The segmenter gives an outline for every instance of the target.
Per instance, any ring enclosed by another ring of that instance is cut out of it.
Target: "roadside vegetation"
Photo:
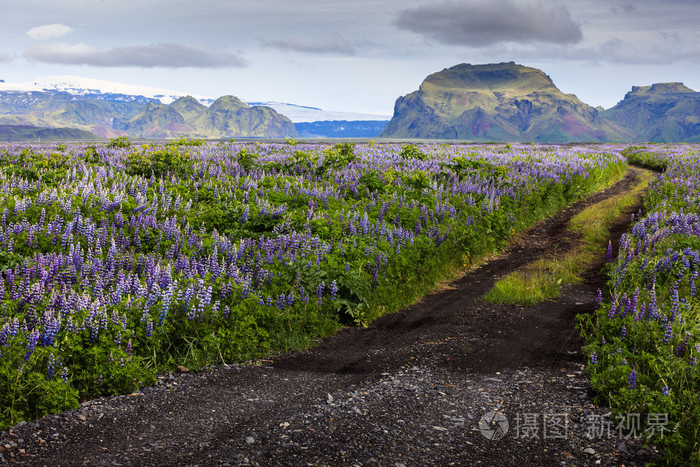
[[[638,434],[663,450],[661,462],[671,465],[700,465],[700,302],[697,295],[697,281],[700,271],[700,150],[697,145],[650,145],[624,148],[622,152],[631,163],[663,171],[650,185],[645,197],[643,213],[620,240],[619,255],[605,267],[609,280],[602,304],[595,314],[579,316],[581,331],[588,343],[585,349],[588,360],[587,370],[601,402],[609,404],[613,411],[613,424]]]
[[[532,305],[558,297],[563,286],[581,281],[579,276],[605,247],[609,234],[609,229],[613,222],[626,210],[638,202],[653,176],[653,172],[643,171],[638,183],[631,191],[617,195],[588,207],[571,219],[567,231],[581,237],[574,242],[573,249],[565,252],[553,252],[545,257],[525,266],[498,280],[494,286],[483,298],[489,302],[507,304]]]
[[[207,144],[188,140],[142,145],[121,138],[102,145],[0,145],[0,187],[4,193],[0,206],[0,428],[76,406],[80,401],[104,395],[130,392],[181,365],[194,369],[226,362],[240,362],[275,352],[303,349],[344,325],[362,325],[417,299],[450,274],[501,248],[513,234],[611,182],[625,169],[625,159],[603,147],[562,147],[527,145],[333,145],[234,143]]]

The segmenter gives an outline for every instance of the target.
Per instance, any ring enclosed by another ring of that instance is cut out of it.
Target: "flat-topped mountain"
[[[562,93],[542,70],[509,63],[481,65],[461,64],[428,76],[417,91],[399,98],[396,102],[393,118],[382,133],[383,137],[458,139],[477,141],[525,141],[548,142],[609,141],[625,141],[631,137],[626,130],[601,117],[598,110],[582,102],[575,95]]]
[[[618,125],[627,129],[633,134],[633,140],[639,142],[700,142],[700,93],[693,90],[678,81],[668,83],[657,83],[650,86],[633,86],[631,91],[626,94],[623,100],[610,109],[603,112],[604,116]]]

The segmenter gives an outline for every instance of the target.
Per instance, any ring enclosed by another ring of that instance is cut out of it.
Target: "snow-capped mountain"
[[[0,83],[0,91],[41,92],[66,92],[70,94],[107,100],[128,101],[134,101],[138,97],[143,97],[149,100],[157,100],[164,104],[169,104],[181,97],[189,95],[183,92],[102,80],[70,76],[46,76],[29,83]],[[215,100],[204,96],[193,96],[205,105],[211,104]]]
[[[139,102],[158,101],[163,104],[169,104],[181,97],[190,95],[206,106],[210,105],[216,100],[208,96],[194,95],[184,92],[129,84],[109,81],[71,76],[46,76],[29,83],[8,83],[0,81],[0,92],[61,92],[114,102]],[[318,108],[292,104],[275,102],[245,102],[251,106],[263,106],[270,107],[279,113],[287,117],[293,122],[338,121],[388,121],[392,116],[338,111],[328,111]]]

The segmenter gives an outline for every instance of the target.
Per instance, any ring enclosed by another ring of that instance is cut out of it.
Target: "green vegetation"
[[[656,169],[662,168],[664,173],[651,183],[645,197],[643,213],[621,239],[618,257],[607,265],[608,289],[598,310],[592,315],[579,315],[581,334],[586,340],[587,370],[599,401],[612,407],[611,421],[626,433],[633,429],[648,442],[658,447],[662,453],[659,462],[665,465],[700,465],[700,304],[696,290],[700,270],[699,189],[700,160],[697,146],[671,146],[647,145],[643,148],[631,148],[626,153],[629,159]]]
[[[494,286],[483,298],[490,302],[508,304],[533,305],[559,296],[561,285],[575,283],[580,280],[579,275],[603,248],[608,237],[608,231],[610,224],[628,208],[638,202],[642,192],[648,185],[652,177],[650,172],[644,171],[638,184],[629,192],[614,196],[589,207],[570,220],[568,230],[581,236],[580,243],[571,251],[563,253],[556,252],[548,257],[527,265],[503,278],[498,280]]]
[[[73,407],[77,401],[131,391],[181,364],[195,370],[224,362],[239,362],[274,353],[305,348],[344,325],[363,325],[381,315],[398,309],[430,290],[440,280],[504,246],[514,233],[589,193],[617,175],[625,162],[615,154],[602,154],[599,148],[556,149],[514,145],[506,153],[501,146],[475,147],[422,145],[411,148],[389,145],[190,144],[125,145],[121,147],[89,146],[0,146],[0,187],[7,195],[0,203],[0,267],[5,268],[0,285],[0,424],[3,428],[48,413]],[[453,171],[453,160],[465,162]]]

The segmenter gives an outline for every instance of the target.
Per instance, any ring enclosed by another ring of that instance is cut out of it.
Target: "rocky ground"
[[[0,465],[367,465],[406,466],[417,465],[642,465],[655,457],[654,448],[644,448],[639,439],[617,431],[615,420],[610,420],[607,408],[594,404],[575,327],[575,315],[595,310],[597,291],[605,282],[598,272],[603,261],[593,265],[582,283],[565,287],[560,298],[532,307],[493,305],[479,299],[500,276],[536,258],[568,249],[578,239],[563,232],[569,219],[585,206],[631,187],[637,175],[633,169],[621,183],[563,211],[520,236],[506,252],[400,312],[379,319],[366,329],[346,328],[308,352],[278,356],[249,364],[218,367],[203,372],[162,376],[157,385],[129,395],[87,401],[78,409],[24,424],[0,434]],[[614,229],[614,242],[630,220],[628,212]]]

